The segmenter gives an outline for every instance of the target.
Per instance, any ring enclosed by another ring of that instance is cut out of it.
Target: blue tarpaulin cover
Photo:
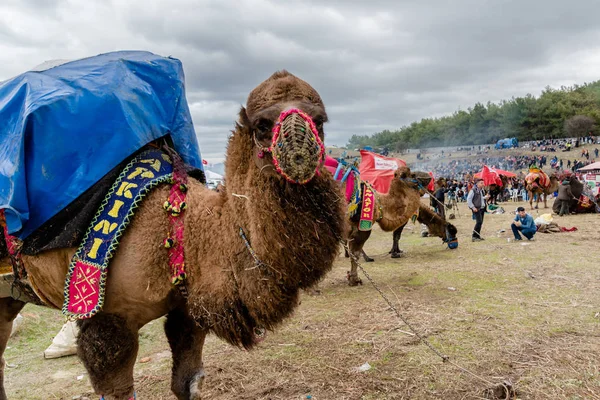
[[[187,164],[202,169],[202,161],[185,94],[183,68],[179,60],[139,51],[124,51],[104,54],[71,62],[43,71],[27,72],[0,84],[0,209],[4,209],[9,233],[23,239],[92,186],[114,167],[148,143],[170,133],[176,150]]]

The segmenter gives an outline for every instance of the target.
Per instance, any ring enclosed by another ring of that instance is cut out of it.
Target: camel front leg
[[[133,371],[139,346],[138,339],[138,329],[131,327],[123,317],[113,314],[100,313],[93,317],[79,322],[80,331],[77,342],[78,346],[78,354],[89,374],[92,385],[96,393],[102,396],[103,400],[127,400],[134,399],[134,384]]]
[[[364,250],[363,248],[361,251],[361,255],[362,254],[364,260],[366,261],[364,262],[373,262],[374,260],[374,259],[368,256]]]
[[[364,244],[370,236],[371,231],[358,231],[358,229],[353,229],[351,236],[351,240],[349,240],[349,249],[352,256],[351,259],[351,270],[347,274],[348,282],[350,286],[356,286],[362,284],[362,280],[358,276],[357,270],[358,268],[358,261],[362,253]]]
[[[25,303],[8,297],[9,298],[0,298],[0,400],[5,400],[7,399],[4,387],[4,369],[5,363],[3,355],[12,329],[13,321],[18,314],[20,310],[24,307]]]
[[[529,201],[531,210],[533,210],[534,209],[533,204],[533,198],[534,194],[535,193],[531,192],[529,194]]]
[[[202,359],[202,351],[207,331],[199,328],[184,308],[177,308],[168,313],[165,325],[165,332],[172,351],[173,363],[171,388],[178,400],[201,400],[201,391],[205,376]]]
[[[399,247],[399,241],[401,237],[403,230],[406,225],[407,224],[405,224],[393,231],[393,243],[392,248],[389,253],[391,254],[391,258],[400,258],[403,252]]]

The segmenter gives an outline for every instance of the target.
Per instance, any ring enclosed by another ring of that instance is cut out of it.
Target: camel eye
[[[269,120],[264,118],[259,120],[256,126],[256,129],[262,133],[266,133],[270,131],[272,127],[272,122]]]
[[[320,132],[323,128],[323,124],[324,122],[322,117],[317,117],[313,120],[314,122],[316,127]]]

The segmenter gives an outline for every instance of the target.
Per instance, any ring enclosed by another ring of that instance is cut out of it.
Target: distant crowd
[[[528,168],[535,165],[540,168],[549,166],[557,172],[568,171],[574,172],[579,169],[596,161],[600,152],[599,148],[595,148],[591,156],[587,149],[582,150],[581,154],[584,160],[560,158],[556,155],[549,159],[546,155],[529,155],[494,157],[482,157],[472,160],[458,159],[445,162],[437,161],[439,162],[420,163],[416,165],[416,169],[432,171],[435,177],[442,176],[451,179],[462,179],[465,174],[473,174],[480,171],[484,165],[495,168],[513,172],[517,174],[526,174]]]

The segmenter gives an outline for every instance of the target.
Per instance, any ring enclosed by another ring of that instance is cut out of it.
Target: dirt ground
[[[363,266],[408,321],[436,348],[457,365],[445,363],[416,338],[363,276],[364,286],[348,287],[345,280],[350,261],[341,254],[332,271],[320,285],[321,295],[304,295],[295,315],[250,353],[231,347],[212,335],[207,341],[204,354],[207,377],[203,391],[205,399],[364,399],[492,399],[492,388],[506,381],[517,391],[513,399],[600,399],[600,273],[598,268],[600,235],[598,215],[583,215],[555,218],[559,225],[579,228],[573,233],[538,234],[534,242],[510,242],[510,222],[516,203],[503,203],[506,214],[485,216],[483,228],[484,242],[472,243],[469,235],[474,223],[463,202],[455,222],[459,230],[459,249],[450,251],[436,238],[421,238],[419,226],[408,225],[400,245],[406,252],[403,258],[391,259],[387,252],[391,246],[391,234],[376,229],[364,248],[376,261]],[[5,377],[9,399],[95,399],[85,369],[75,356],[45,361],[41,354],[62,325],[63,319],[59,311],[27,306],[23,312],[25,318],[21,329],[10,341],[5,356],[7,365]],[[170,352],[162,331],[162,319],[143,328],[135,376],[139,399],[170,399]]]

